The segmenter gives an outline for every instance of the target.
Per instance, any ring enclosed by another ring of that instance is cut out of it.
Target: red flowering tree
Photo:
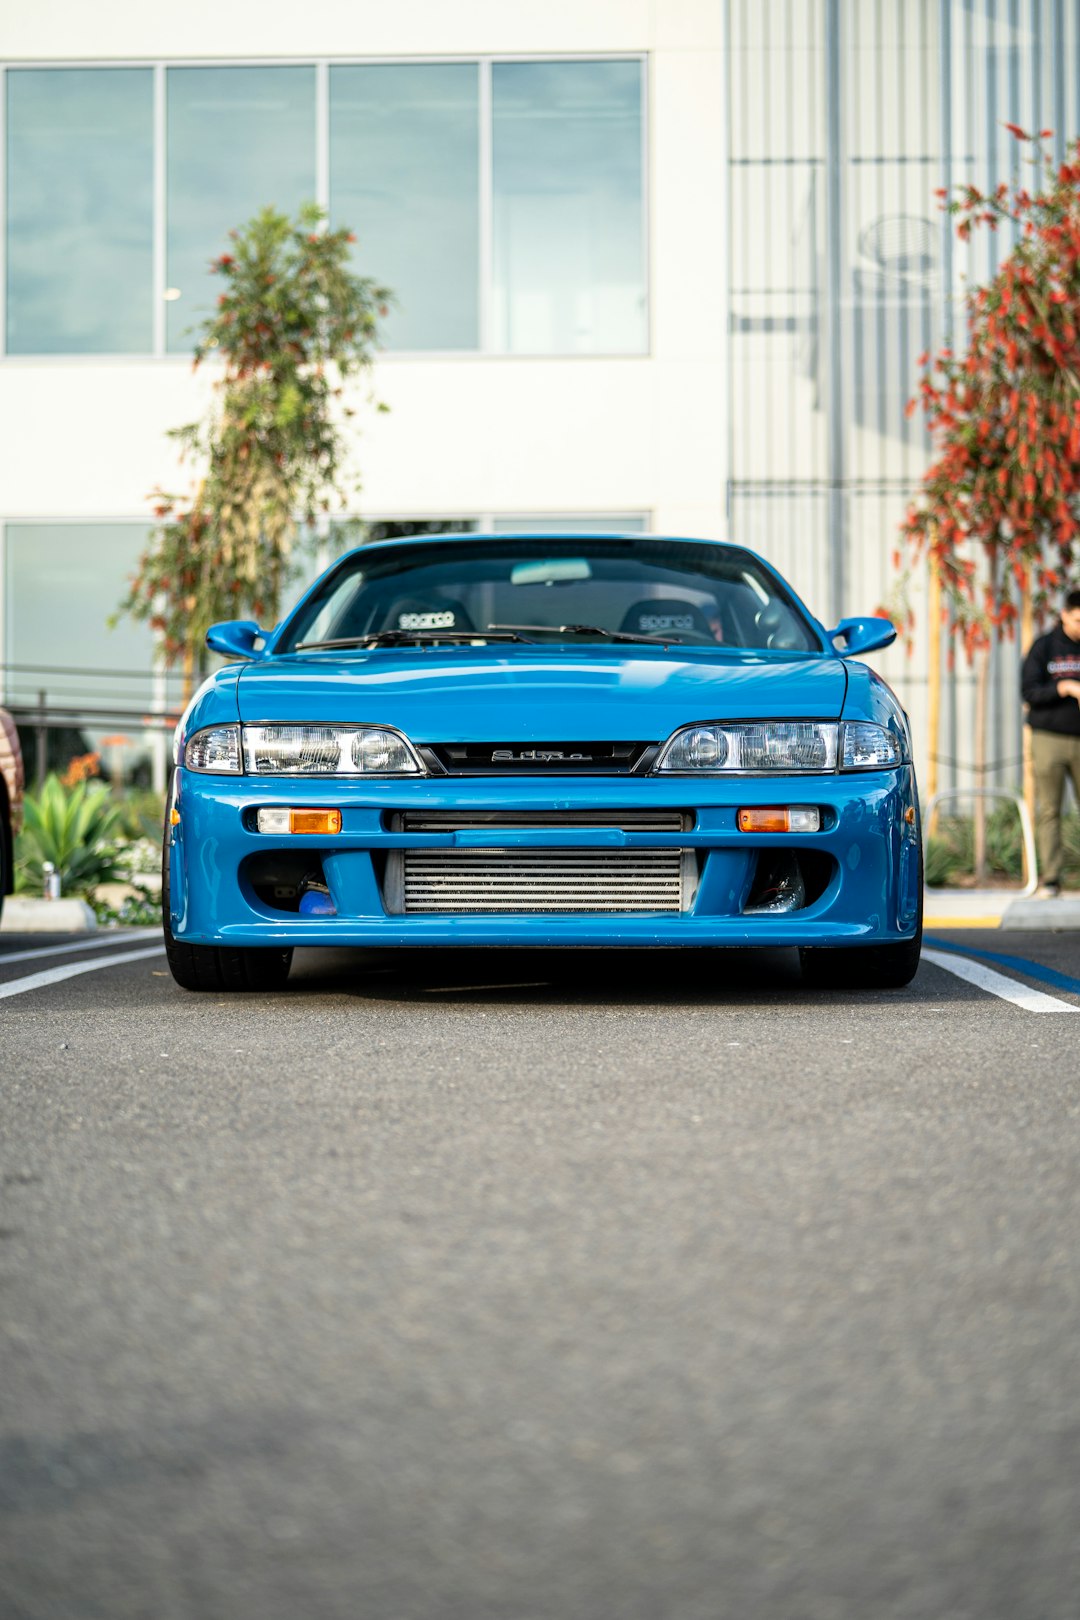
[[[928,555],[948,597],[969,657],[998,630],[1012,631],[1021,595],[1030,590],[1037,609],[1070,569],[1080,526],[1080,140],[1072,144],[1063,163],[1055,166],[1040,143],[1051,131],[1032,137],[1013,124],[1006,126],[1019,142],[1032,142],[1044,182],[1038,191],[1002,183],[989,195],[965,184],[953,198],[940,192],[963,240],[983,225],[994,231],[1005,220],[1019,227],[1019,240],[990,282],[966,295],[967,341],[963,354],[947,348],[919,360],[924,372],[908,413],[922,407],[934,438],[935,456],[902,528],[916,553]]]
[[[379,316],[387,314],[388,290],[350,271],[351,233],[325,230],[321,209],[308,204],[294,220],[268,208],[231,236],[233,246],[211,264],[225,284],[214,314],[205,322],[194,353],[195,370],[209,359],[221,364],[205,418],[171,431],[184,456],[198,468],[197,488],[188,498],[154,491],[155,532],[118,613],[147,621],[161,635],[166,661],[194,668],[210,622],[249,615],[261,623],[276,620],[298,526],[347,503],[348,470],[344,421],[354,413],[341,403],[344,384],[371,369]]]
[[[928,556],[931,570],[931,791],[936,787],[936,693],[933,680],[939,626],[933,605],[943,591],[962,649],[977,665],[975,720],[975,770],[986,770],[986,716],[992,652],[1002,633],[1012,637],[1019,617],[1028,640],[1033,620],[1071,568],[1080,526],[1080,139],[1070,146],[1064,162],[1056,166],[1041,143],[1053,132],[1030,136],[1016,125],[1005,125],[1020,143],[1032,143],[1041,189],[1002,183],[989,195],[970,184],[939,195],[965,241],[979,227],[995,230],[1006,221],[1017,235],[1016,244],[991,280],[966,296],[966,344],[961,354],[947,348],[920,358],[922,377],[908,414],[924,409],[936,453],[901,527],[916,556]],[[975,876],[986,877],[985,800],[975,801]],[[1030,804],[1033,794],[1028,767],[1024,786]]]

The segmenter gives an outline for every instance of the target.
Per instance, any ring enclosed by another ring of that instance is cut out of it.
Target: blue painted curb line
[[[1006,966],[1027,976],[1080,995],[1080,979],[1073,978],[1056,970],[1017,956],[957,945],[927,934],[925,940],[935,948],[960,955],[975,957]]]

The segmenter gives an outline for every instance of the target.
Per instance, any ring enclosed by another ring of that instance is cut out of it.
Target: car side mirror
[[[836,649],[844,657],[856,656],[886,647],[896,640],[897,630],[890,620],[880,617],[846,618],[827,634],[835,646],[836,638],[842,638],[844,646]]]
[[[206,632],[206,644],[212,650],[230,658],[253,659],[261,656],[266,637],[256,622],[245,620],[216,622]]]

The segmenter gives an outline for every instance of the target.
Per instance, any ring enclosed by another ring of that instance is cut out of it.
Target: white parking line
[[[1040,1013],[1080,1013],[1080,1007],[1029,987],[969,958],[925,948],[922,952],[922,960],[929,962],[986,991],[1031,1012]]]
[[[10,997],[48,986],[79,975],[128,962],[149,958],[164,953],[164,943],[140,950],[121,952],[93,960],[62,965],[23,977],[0,985],[0,999]]]
[[[0,951],[0,969],[6,964],[70,953],[76,951],[106,948],[161,936],[160,926],[140,929],[125,929],[121,934],[105,937],[89,936],[78,941],[62,945],[38,948],[5,954]]]

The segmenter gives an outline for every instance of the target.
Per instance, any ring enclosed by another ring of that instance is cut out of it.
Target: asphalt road
[[[949,934],[944,943],[1022,957],[1033,971],[997,964],[1004,981],[1054,998],[1037,1012],[929,964],[906,992],[803,991],[792,958],[571,953],[299,957],[287,991],[265,997],[190,996],[176,989],[156,953],[0,998],[0,1613],[4,1620],[1000,1620],[1077,1620],[1080,1590],[1080,1017],[1080,935],[1017,935]],[[146,948],[153,940],[27,957],[50,941],[2,938],[0,992],[36,973]]]

